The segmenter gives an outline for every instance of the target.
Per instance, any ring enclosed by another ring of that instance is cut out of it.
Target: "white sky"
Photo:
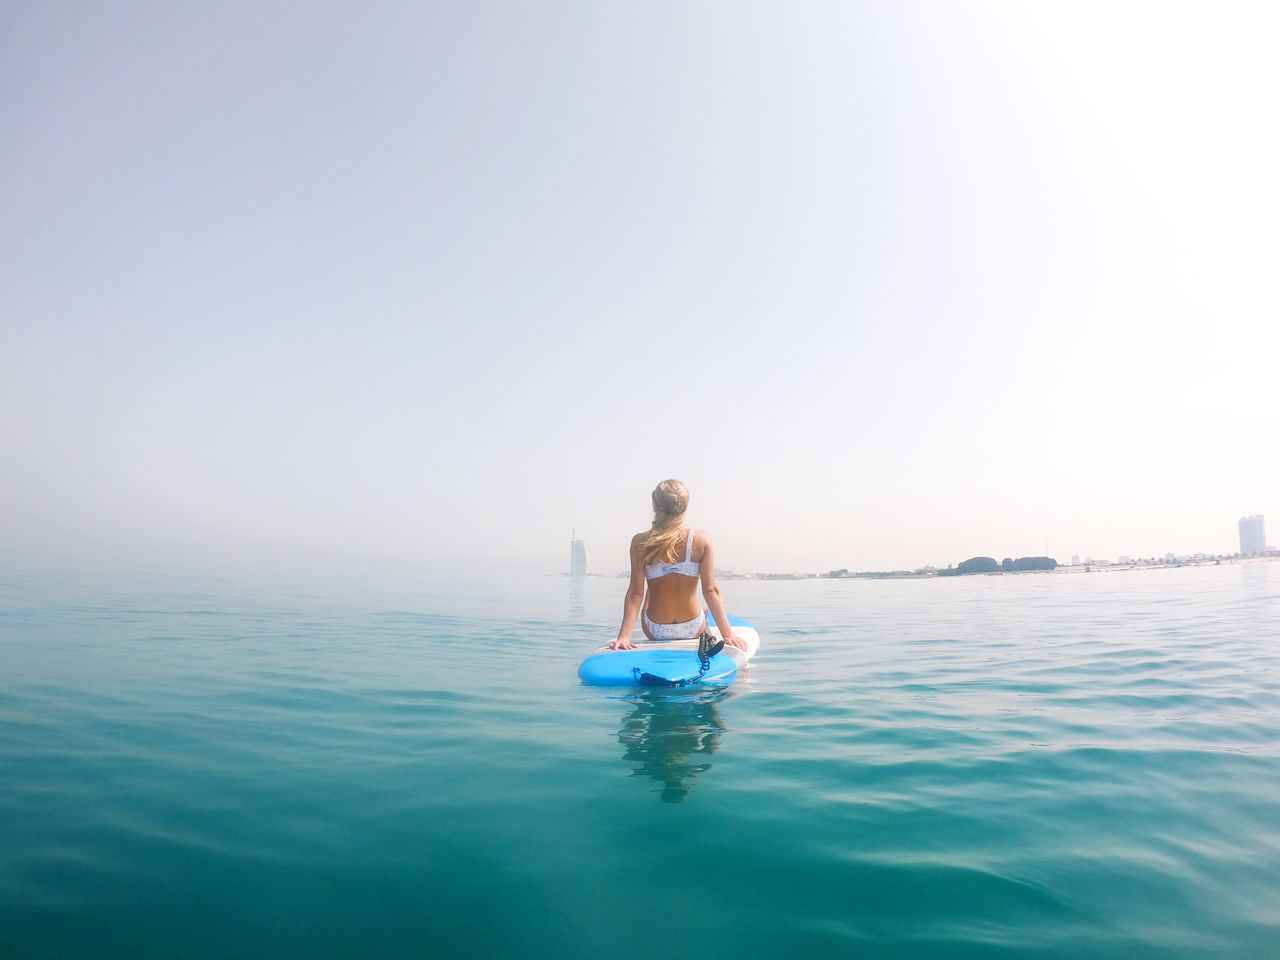
[[[1277,373],[1280,225],[1280,7],[1270,3],[893,2],[709,3],[166,3],[13,1],[0,6],[0,178],[0,550],[17,560],[55,555],[177,562],[311,563],[566,569],[571,529],[587,537],[596,571],[624,568],[627,536],[648,523],[648,491],[668,475],[691,484],[694,522],[715,534],[720,566],[761,571],[867,570],[954,563],[973,555],[1137,556],[1237,550],[1236,518],[1264,512],[1280,541]]]

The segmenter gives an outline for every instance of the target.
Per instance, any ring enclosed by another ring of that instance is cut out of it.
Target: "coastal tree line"
[[[968,574],[978,574],[1043,570],[1054,570],[1058,564],[1055,559],[1043,557],[1024,557],[1016,559],[1006,557],[1000,562],[991,557],[975,557],[967,559],[954,567],[938,571],[937,576],[956,576]]]
[[[878,579],[960,575],[1028,571],[1053,570],[1059,565],[1052,557],[1039,557],[1005,558],[1000,562],[991,557],[973,557],[946,569],[927,567],[911,570],[852,572],[846,568],[830,571],[824,574],[797,575],[793,574],[761,575],[767,579],[793,579],[811,576],[836,579],[843,578]]]

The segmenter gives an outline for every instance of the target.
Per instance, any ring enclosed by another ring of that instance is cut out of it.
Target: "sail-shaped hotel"
[[[570,575],[575,576],[585,576],[588,572],[588,556],[585,541],[578,537],[575,529],[571,543],[571,566]]]

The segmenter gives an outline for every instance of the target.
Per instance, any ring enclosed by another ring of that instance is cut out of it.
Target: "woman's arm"
[[[700,572],[703,596],[726,644],[747,650],[747,642],[733,633],[728,616],[725,610],[722,596],[714,577],[714,551],[709,535],[704,531],[699,531],[704,542],[704,549],[700,563]]]
[[[635,649],[635,644],[630,640],[636,621],[641,609],[645,593],[645,580],[644,569],[640,559],[640,547],[644,533],[634,536],[630,548],[631,573],[628,588],[624,598],[624,608],[622,621],[617,638],[609,644],[611,648],[621,650]]]

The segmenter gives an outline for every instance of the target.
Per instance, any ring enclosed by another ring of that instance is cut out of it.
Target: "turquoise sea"
[[[748,674],[729,687],[640,693],[582,687],[577,662],[616,630],[624,581],[543,576],[481,584],[427,580],[411,587],[271,587],[245,579],[131,571],[12,573],[0,577],[0,956],[7,958],[708,958],[1280,958],[1280,564],[1259,562],[1155,570],[892,581],[725,581],[729,611],[757,625],[764,642]]]

